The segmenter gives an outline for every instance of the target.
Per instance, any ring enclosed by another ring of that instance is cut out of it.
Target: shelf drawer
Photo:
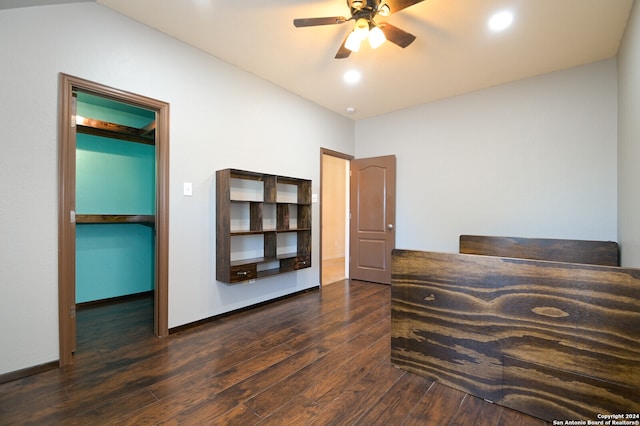
[[[297,256],[293,261],[293,266],[295,270],[300,269],[307,268],[311,266],[311,257],[309,256]]]
[[[255,279],[257,276],[257,269],[256,264],[248,264],[244,265],[231,266],[230,270],[230,282],[238,282],[245,281],[251,279]]]
[[[311,266],[311,258],[309,254],[305,256],[300,256],[282,259],[280,262],[280,271],[283,272],[292,271],[300,269],[307,268]]]

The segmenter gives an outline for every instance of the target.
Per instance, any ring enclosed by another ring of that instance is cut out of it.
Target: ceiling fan
[[[388,23],[377,23],[373,20],[378,15],[384,17],[418,3],[424,0],[347,0],[347,4],[350,9],[351,17],[347,18],[341,16],[293,19],[294,27],[303,27],[325,25],[340,24],[350,21],[355,21],[354,29],[347,35],[335,56],[336,59],[347,58],[351,53],[359,50],[362,41],[368,39],[372,48],[378,48],[386,39],[403,48],[407,47],[415,40],[415,36]]]

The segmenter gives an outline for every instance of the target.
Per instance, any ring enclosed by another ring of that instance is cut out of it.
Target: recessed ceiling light
[[[354,84],[358,82],[359,81],[361,77],[361,73],[359,71],[355,70],[350,70],[345,73],[343,77],[346,82],[350,84]]]
[[[513,20],[513,14],[508,11],[502,11],[495,14],[490,18],[489,23],[489,27],[494,31],[501,31],[507,28],[512,24]]]

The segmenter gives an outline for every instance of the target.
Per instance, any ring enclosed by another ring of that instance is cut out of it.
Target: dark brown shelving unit
[[[311,267],[311,180],[294,178],[234,169],[224,169],[216,172],[216,213],[217,217],[216,260],[216,279],[221,282],[235,283]]]

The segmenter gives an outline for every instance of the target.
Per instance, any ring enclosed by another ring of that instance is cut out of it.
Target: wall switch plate
[[[312,194],[312,203],[318,203],[318,195],[319,194],[316,193]]]
[[[184,196],[191,196],[193,195],[192,188],[192,183],[190,182],[184,182],[183,188],[183,192]]]

